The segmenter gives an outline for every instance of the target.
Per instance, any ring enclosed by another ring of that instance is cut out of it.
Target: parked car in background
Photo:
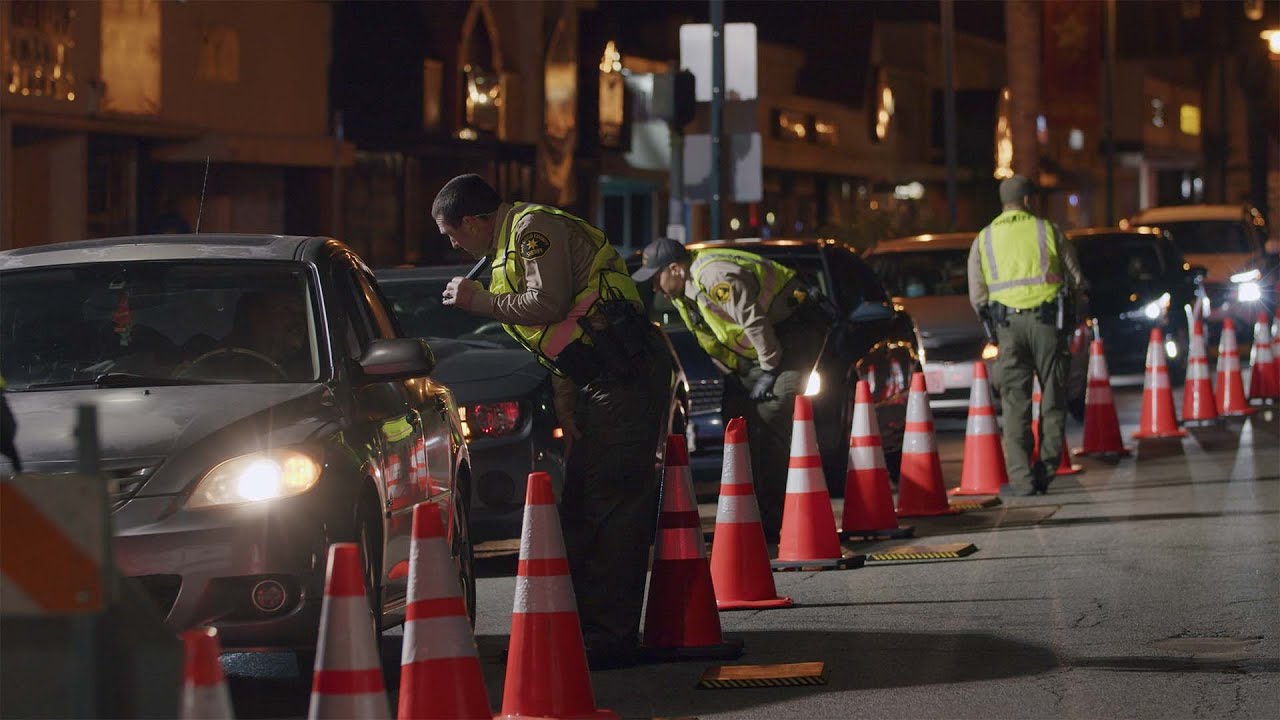
[[[1174,244],[1184,256],[1184,261],[1203,275],[1205,302],[1209,307],[1202,313],[1207,319],[1210,346],[1215,350],[1223,319],[1230,317],[1235,321],[1237,334],[1243,342],[1251,342],[1254,323],[1259,312],[1275,308],[1280,252],[1280,241],[1267,241],[1266,221],[1258,210],[1246,205],[1189,205],[1151,208],[1140,212],[1122,223],[1122,227],[1157,226],[1168,232]]]
[[[562,433],[554,409],[549,371],[503,329],[502,323],[441,304],[442,292],[451,278],[466,275],[471,266],[428,266],[379,270],[377,280],[408,336],[427,338],[439,359],[434,376],[448,384],[456,396],[469,448],[474,481],[472,514],[476,531],[486,535],[504,530],[501,526],[487,527],[487,521],[494,516],[508,516],[518,521],[523,507],[528,474],[537,470],[550,474],[557,492],[562,487],[564,468]],[[667,427],[683,433],[688,412],[688,388],[678,364]],[[666,443],[659,443],[661,453]]]
[[[426,342],[404,337],[365,264],[341,242],[318,237],[174,235],[93,240],[0,252],[0,370],[8,383],[7,396],[21,427],[16,440],[26,471],[56,473],[75,471],[77,406],[97,407],[102,469],[109,478],[115,559],[121,574],[140,583],[173,629],[214,625],[225,649],[286,649],[311,654],[317,638],[328,545],[355,541],[362,549],[371,615],[379,629],[404,621],[413,509],[424,502],[441,508],[468,608],[474,614],[475,588],[466,501],[471,473],[453,395],[432,376],[435,361]]]
[[[915,325],[903,306],[892,303],[877,277],[852,248],[826,239],[791,239],[720,241],[691,244],[688,249],[731,248],[753,252],[791,268],[828,299],[835,314],[828,342],[804,393],[813,399],[816,431],[829,487],[836,495],[843,493],[856,380],[866,379],[870,384],[890,473],[896,478],[900,463],[906,404],[911,373],[919,367]],[[720,402],[723,392],[722,376],[686,328],[670,301],[646,284],[642,289],[655,320],[668,330],[684,364],[694,401],[689,425],[694,438],[691,462],[694,468],[719,468],[723,449],[723,428]],[[632,271],[640,264],[639,253],[628,260]]]
[[[867,261],[884,282],[894,301],[905,306],[917,324],[923,349],[921,355],[932,409],[947,412],[967,412],[975,363],[985,362],[991,379],[996,379],[995,362],[999,354],[999,346],[989,341],[969,301],[967,267],[969,251],[976,233],[922,234],[881,242],[867,254]],[[1087,375],[1089,333],[1087,324],[1082,323],[1073,328],[1070,340],[1071,360],[1068,376],[1068,407],[1077,420],[1083,417]]]
[[[1103,341],[1109,371],[1115,374],[1144,372],[1151,329],[1160,329],[1164,335],[1166,359],[1174,384],[1181,383],[1185,375],[1189,336],[1188,316],[1199,292],[1198,278],[1167,232],[1157,228],[1139,227],[1126,230],[1115,228],[1094,228],[1071,231],[1068,236],[1075,245],[1083,272],[1090,285],[1090,313],[1097,323],[1097,334]]]

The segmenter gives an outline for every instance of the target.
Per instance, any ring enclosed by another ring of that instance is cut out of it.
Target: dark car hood
[[[437,363],[431,377],[449,387],[459,404],[465,404],[519,398],[529,393],[548,376],[548,371],[540,365],[532,354],[523,348],[509,348],[495,343],[437,338],[429,338],[428,342],[433,350]]]
[[[1099,317],[1117,316],[1121,314],[1141,309],[1146,305],[1158,299],[1163,293],[1157,290],[1149,288],[1133,288],[1122,286],[1094,286],[1089,289],[1089,308],[1091,315]],[[1132,299],[1136,294],[1136,300]]]
[[[77,454],[76,427],[78,405],[96,406],[100,452],[104,468],[151,467],[206,440],[221,446],[210,450],[225,459],[268,445],[283,446],[305,442],[334,414],[323,401],[328,389],[319,384],[232,384],[115,389],[85,388],[16,392],[5,394],[18,423],[17,448],[27,470],[55,472],[73,470]],[[148,482],[147,495],[180,491],[192,478],[171,476]]]

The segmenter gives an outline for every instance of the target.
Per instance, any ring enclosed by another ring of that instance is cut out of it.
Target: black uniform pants
[[[754,487],[760,511],[763,530],[768,542],[777,542],[781,526],[790,456],[790,447],[795,397],[803,393],[829,328],[826,317],[815,308],[802,306],[793,317],[774,328],[783,351],[781,370],[774,382],[772,396],[761,400],[751,400],[749,395],[763,371],[757,366],[751,367],[748,372],[727,376],[723,404],[723,415],[725,422],[734,417],[744,416],[747,426]]]
[[[581,388],[575,416],[582,437],[575,440],[566,471],[561,510],[566,546],[585,643],[590,648],[616,643],[633,646],[638,636],[648,565],[658,511],[658,448],[666,443],[668,409],[674,381],[674,363],[657,329],[651,327],[637,377],[626,383],[605,376]]]

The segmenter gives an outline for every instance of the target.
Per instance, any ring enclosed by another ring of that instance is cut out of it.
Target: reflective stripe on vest
[[[503,324],[507,332],[523,346],[537,355],[543,365],[558,372],[553,360],[570,344],[584,335],[577,320],[588,315],[600,299],[625,299],[639,309],[643,307],[634,283],[626,272],[624,263],[602,231],[574,215],[553,207],[517,202],[508,213],[499,235],[503,240],[498,261],[495,265],[489,288],[492,295],[520,293],[524,286],[524,266],[516,247],[517,239],[516,226],[524,216],[536,211],[559,216],[578,224],[597,247],[589,275],[594,281],[577,291],[571,307],[563,320],[548,325],[530,326]]]
[[[759,288],[756,302],[766,314],[795,276],[795,272],[785,266],[748,252],[724,248],[695,251],[690,273],[694,284],[698,291],[697,301],[704,327],[699,329],[681,302],[676,303],[677,308],[705,351],[731,368],[737,370],[742,358],[755,363],[758,354],[745,333],[725,308],[713,300],[699,279],[702,269],[711,262],[727,262],[748,270],[756,278]]]
[[[1001,243],[1001,252],[998,258],[993,237],[993,223],[982,230],[980,252],[984,274],[991,300],[1016,308],[1033,307],[1051,299],[1064,281],[1059,271],[1061,260],[1050,246],[1049,237],[1051,231],[1049,224],[1040,218],[1034,218],[1036,229],[1038,262],[1035,268],[1029,267],[1025,246],[1012,245],[1008,242]]]

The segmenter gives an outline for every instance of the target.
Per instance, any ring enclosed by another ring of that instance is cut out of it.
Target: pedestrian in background
[[[645,318],[639,294],[622,261],[601,230],[560,209],[531,203],[503,203],[494,189],[478,175],[463,175],[450,180],[433,200],[432,215],[453,246],[492,261],[492,278],[487,289],[474,280],[454,277],[443,292],[443,303],[502,322],[509,333],[552,371],[556,410],[565,438],[566,476],[560,505],[566,545],[588,659],[592,669],[627,666],[636,663],[641,609],[657,511],[657,479],[655,467],[659,441],[665,441],[665,420],[675,376],[674,365],[658,329]]]
[[[760,507],[762,525],[768,542],[778,542],[789,462],[793,407],[796,395],[802,392],[817,359],[830,324],[811,290],[790,268],[747,251],[714,247],[691,252],[674,239],[662,238],[650,243],[642,252],[642,267],[631,276],[638,282],[651,282],[656,291],[668,296],[699,343],[726,376],[723,406],[724,418],[743,416],[747,423],[755,488]]]
[[[1083,309],[1085,285],[1074,249],[1058,226],[1029,212],[1029,203],[1034,187],[1026,177],[1015,175],[1002,181],[998,190],[1004,211],[977,234],[969,255],[968,270],[970,302],[986,326],[994,329],[999,352],[995,365],[996,381],[1002,400],[1003,446],[1012,493],[1023,495],[1046,494],[1061,454],[1065,427],[1066,384],[1069,365],[1068,334],[1076,322],[1077,309]],[[1030,426],[1033,378],[1039,377],[1042,389],[1040,412],[1040,460],[1033,465],[1029,459],[1035,445]]]

